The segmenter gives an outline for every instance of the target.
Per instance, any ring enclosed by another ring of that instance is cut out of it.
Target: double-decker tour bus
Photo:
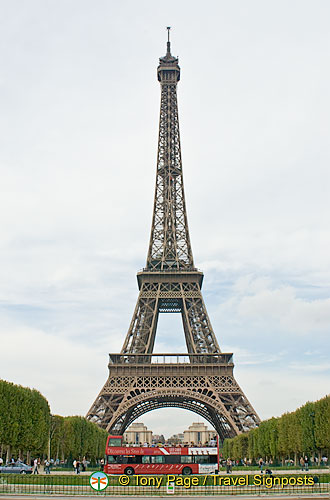
[[[212,473],[219,469],[218,464],[218,447],[180,447],[168,446],[160,447],[138,446],[123,446],[122,436],[108,436],[106,447],[106,461],[104,469],[107,474],[124,474],[128,475],[141,474],[181,474],[185,475],[203,473],[205,474]]]

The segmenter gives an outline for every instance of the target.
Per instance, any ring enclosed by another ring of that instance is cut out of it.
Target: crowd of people
[[[200,442],[196,444],[197,443],[192,442],[173,443],[169,441],[163,443],[157,442],[159,443],[150,443],[146,442],[142,443],[143,442],[137,443],[123,443],[123,447],[178,447],[200,447],[198,448],[205,447],[216,447],[217,443],[216,439],[211,439],[210,441],[203,443]]]
[[[308,458],[309,456],[305,455],[300,457],[299,463],[302,470],[308,471],[310,466],[327,466],[328,462],[328,457],[324,455],[320,460],[316,456]],[[231,473],[233,466],[239,466],[250,467],[254,465],[253,460],[245,458],[240,460],[234,460],[230,458],[225,459],[227,460],[222,460],[222,464],[226,469],[226,473]],[[271,474],[271,468],[274,464],[272,458],[264,460],[261,456],[256,462],[260,470],[261,475],[265,471],[266,474]],[[284,461],[284,466],[295,466],[294,460],[288,459]]]
[[[88,469],[87,468],[89,462],[86,459],[86,457],[83,457],[83,459],[81,461],[78,459],[73,460],[73,469],[76,474],[80,474],[80,472],[84,472]]]

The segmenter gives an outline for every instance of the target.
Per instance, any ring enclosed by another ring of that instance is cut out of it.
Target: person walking
[[[45,462],[45,472],[46,474],[50,474],[50,463],[48,459],[46,459]]]
[[[80,474],[80,463],[79,458],[76,462],[76,473],[79,474]]]
[[[74,471],[76,474],[77,470],[76,469],[77,463],[76,459],[74,459],[73,464]]]
[[[300,461],[301,470],[303,471],[304,469],[305,463],[304,458],[305,457],[301,456]]]
[[[232,462],[230,458],[228,457],[226,461],[226,472],[227,474],[231,473],[232,466]]]
[[[304,458],[305,470],[308,471],[309,469],[309,463],[307,455],[306,454]]]
[[[39,474],[38,469],[38,462],[37,458],[35,458],[33,464],[33,474]]]
[[[262,458],[260,458],[258,463],[260,470],[261,475],[263,472],[263,467],[264,463]]]

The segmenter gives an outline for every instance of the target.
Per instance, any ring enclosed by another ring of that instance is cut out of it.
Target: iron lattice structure
[[[218,433],[222,440],[259,425],[259,418],[233,376],[232,354],[221,352],[210,322],[201,292],[203,273],[195,268],[189,234],[184,192],[177,99],[177,84],[180,79],[180,69],[177,58],[172,57],[168,38],[166,55],[160,61],[157,72],[161,88],[161,98],[156,183],[152,226],[146,266],[138,275],[139,296],[130,326],[120,354],[110,354],[109,377],[86,416],[112,433],[122,434],[129,425],[140,415],[157,408],[172,406],[194,411],[208,420]],[[158,318],[160,312],[181,313],[188,355],[153,354]]]

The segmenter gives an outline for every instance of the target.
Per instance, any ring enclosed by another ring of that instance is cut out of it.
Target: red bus
[[[106,447],[106,460],[104,472],[108,474],[124,474],[128,475],[141,474],[182,474],[184,475],[201,473],[206,474],[213,473],[219,469],[218,464],[218,451],[217,447],[144,447],[123,446],[122,441],[122,436],[108,436]]]

